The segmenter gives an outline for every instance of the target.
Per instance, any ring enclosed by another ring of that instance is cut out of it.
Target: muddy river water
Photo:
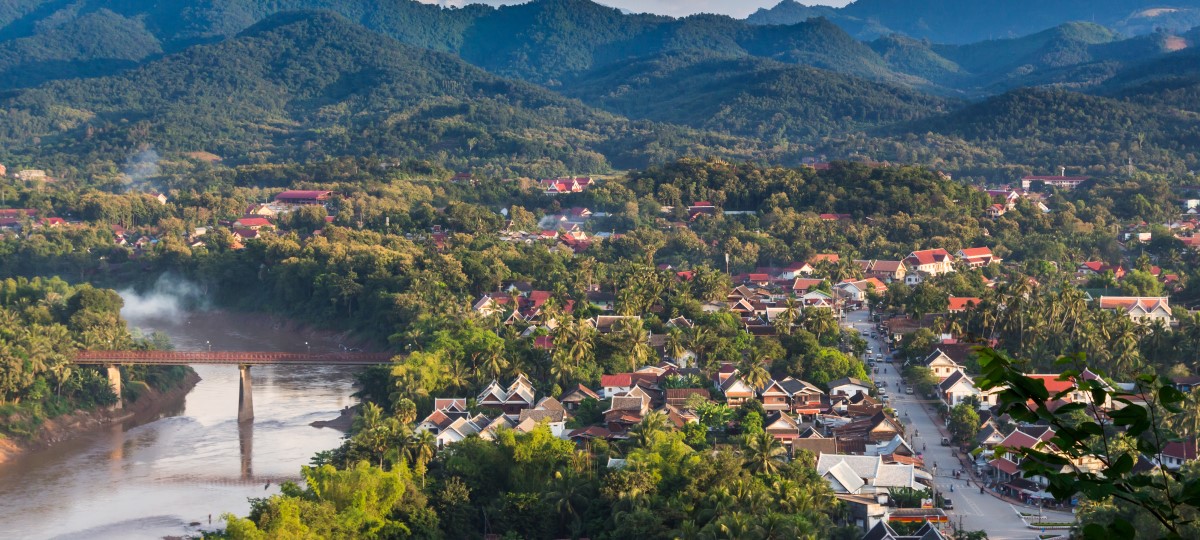
[[[299,470],[316,452],[337,447],[343,434],[335,429],[310,427],[313,421],[334,419],[344,407],[351,406],[355,368],[308,366],[257,366],[252,368],[255,418],[251,425],[239,427],[237,420],[238,388],[237,366],[193,366],[203,380],[184,398],[148,418],[139,418],[78,437],[0,466],[0,538],[38,539],[43,538],[157,538],[198,533],[200,528],[220,527],[219,514],[229,511],[242,516],[249,510],[248,498],[278,493],[280,480],[299,478]],[[186,314],[174,320],[130,318],[131,325],[166,332],[180,351],[226,350],[333,352],[343,346],[335,335],[298,330],[268,317],[209,311]]]

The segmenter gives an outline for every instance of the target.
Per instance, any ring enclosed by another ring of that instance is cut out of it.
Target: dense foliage
[[[132,338],[119,314],[122,301],[114,291],[95,288],[89,285],[73,286],[57,278],[41,279],[10,278],[0,281],[0,436],[30,437],[44,419],[79,409],[87,410],[115,404],[120,397],[114,394],[105,375],[93,368],[72,364],[74,354],[80,349],[151,347],[152,341]],[[148,385],[161,390],[177,382],[188,370],[184,368],[144,368],[127,370],[123,375],[129,382],[130,398]]]

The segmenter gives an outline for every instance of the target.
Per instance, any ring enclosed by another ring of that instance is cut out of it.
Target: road
[[[891,406],[900,420],[906,424],[909,442],[917,452],[923,452],[926,466],[935,476],[936,489],[954,503],[955,509],[946,511],[956,526],[960,523],[965,530],[986,530],[991,540],[1025,540],[1038,538],[1040,532],[1026,528],[1016,511],[1037,513],[1037,509],[1008,503],[988,493],[980,494],[977,482],[973,482],[967,487],[968,480],[953,478],[953,471],[964,467],[961,461],[951,454],[951,448],[940,445],[941,437],[946,434],[945,427],[937,421],[933,407],[919,401],[918,395],[905,395],[898,370],[900,363],[878,363],[879,375],[872,375],[875,381],[885,383]],[[883,339],[869,337],[875,326],[869,322],[867,310],[847,312],[843,325],[857,330],[869,344],[873,354],[885,351]],[[1046,521],[1071,522],[1075,519],[1071,514],[1045,511]]]

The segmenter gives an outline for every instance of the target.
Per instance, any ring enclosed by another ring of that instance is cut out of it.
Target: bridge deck
[[[357,352],[337,353],[299,353],[236,351],[202,352],[148,351],[129,351],[79,351],[73,361],[78,364],[106,365],[111,364],[183,365],[200,364],[257,365],[279,364],[304,365],[373,365],[390,363],[393,353],[361,353]]]

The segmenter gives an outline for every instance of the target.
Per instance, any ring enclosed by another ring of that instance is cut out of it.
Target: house
[[[1091,179],[1083,176],[1046,176],[1030,175],[1021,178],[1021,185],[1022,189],[1029,190],[1035,183],[1039,183],[1047,187],[1052,187],[1065,190],[1070,190]]]
[[[796,278],[801,275],[811,275],[815,270],[811,264],[807,262],[802,262],[798,263],[792,263],[782,270],[776,277],[783,280],[791,280]]]
[[[622,395],[629,392],[634,386],[632,374],[628,373],[619,373],[621,374],[601,375],[601,395],[605,398],[611,398],[617,395]]]
[[[998,203],[990,205],[985,212],[987,217],[994,219],[1002,216],[1009,210],[1004,205]]]
[[[972,309],[980,304],[981,299],[977,297],[956,297],[952,296],[949,297],[947,311],[949,313],[961,313]]]
[[[526,409],[521,411],[517,420],[516,431],[528,432],[538,425],[547,425],[554,436],[562,439],[565,432],[566,411],[559,406],[559,408]]]
[[[829,403],[826,394],[819,388],[811,383],[788,376],[777,383],[788,395],[790,407],[788,410],[802,419],[805,415],[814,416],[828,409]]]
[[[1176,389],[1184,393],[1191,393],[1196,388],[1200,388],[1200,377],[1196,376],[1187,376],[1185,377],[1177,377],[1172,380],[1172,383]]]
[[[624,395],[612,397],[610,408],[604,414],[605,422],[609,431],[616,433],[626,433],[630,427],[640,422],[649,409],[649,400],[642,396],[630,396]]]
[[[759,393],[764,410],[769,411],[783,411],[790,410],[791,406],[790,401],[790,393],[782,387],[778,381],[771,379]]]
[[[702,388],[669,388],[664,390],[665,400],[668,405],[679,408],[685,408],[689,399],[694,395],[699,395],[706,401],[710,400],[710,394],[709,390]]]
[[[1101,261],[1089,261],[1078,264],[1077,273],[1082,276],[1099,275],[1106,273],[1104,272],[1112,271],[1115,278],[1120,280],[1127,273],[1121,265],[1113,266]]]
[[[914,274],[922,274],[929,277],[954,272],[954,257],[944,249],[939,248],[935,249],[912,251],[903,261],[907,269],[913,273],[906,276],[906,283],[916,284],[923,280],[923,277]]]
[[[801,431],[801,427],[798,421],[783,411],[777,411],[769,413],[764,421],[764,430],[787,447],[791,446],[792,441],[798,438]]]
[[[282,204],[293,205],[322,205],[327,203],[331,199],[333,194],[331,191],[311,190],[289,190],[276,195],[275,201]]]
[[[871,387],[868,383],[852,377],[847,377],[829,382],[829,395],[833,396],[836,395],[853,396],[859,394],[869,394]]]
[[[1076,380],[1072,377],[1064,377],[1060,374],[1024,374],[1024,376],[1041,382],[1051,398],[1057,400],[1048,405],[1054,406],[1059,403],[1092,403],[1092,393],[1079,390]],[[1087,381],[1094,381],[1111,394],[1114,390],[1107,382],[1089,369],[1086,369],[1078,376]],[[1105,402],[1100,404],[1103,409],[1112,408],[1111,396],[1106,396]],[[1060,397],[1055,398],[1058,394],[1064,394]]]
[[[961,370],[952,372],[948,377],[940,382],[938,386],[938,396],[947,408],[952,408],[967,399],[972,397],[980,400],[979,408],[985,408],[986,404],[979,390],[972,379]]]
[[[1172,471],[1178,470],[1186,463],[1197,459],[1197,440],[1193,437],[1182,441],[1169,442],[1163,447],[1157,460],[1153,460]]]
[[[904,432],[903,427],[893,418],[889,416],[882,411],[878,411],[870,416],[853,420],[832,430],[835,437],[841,441],[859,441],[875,443],[887,442],[898,436],[902,436]]]
[[[866,301],[869,293],[873,292],[877,294],[882,294],[886,292],[887,285],[875,277],[858,280],[846,280],[834,286],[835,291],[844,298],[851,301],[860,303]]]
[[[963,264],[971,268],[977,268],[993,264],[998,264],[1002,261],[991,252],[990,248],[983,247],[977,248],[968,248],[962,249],[955,253],[955,257]]]
[[[265,228],[274,228],[274,226],[269,219],[264,217],[252,216],[246,216],[241,218],[240,218],[232,224],[233,227],[242,229],[253,230],[259,230]]]
[[[587,321],[601,334],[608,334],[618,329],[618,323],[625,321],[632,321],[642,319],[638,316],[624,316],[600,315]]]
[[[725,396],[727,405],[731,407],[739,407],[747,400],[754,398],[756,393],[754,388],[743,382],[736,372],[733,376],[726,378],[722,384],[718,387]]]
[[[1122,313],[1136,322],[1145,323],[1151,323],[1155,321],[1161,321],[1168,326],[1175,322],[1172,312],[1169,306],[1168,297],[1129,297],[1101,296],[1097,302],[1100,309],[1110,310]]]
[[[478,406],[500,409],[505,415],[517,416],[522,409],[532,408],[535,404],[535,391],[532,384],[523,374],[519,374],[507,388],[502,388],[495,378],[477,397]]]
[[[908,271],[903,261],[883,260],[856,260],[855,262],[862,270],[865,277],[878,279],[886,283],[903,280]]]
[[[896,488],[924,489],[924,485],[920,483],[917,469],[912,464],[885,464],[880,456],[861,456],[838,454],[823,454],[817,458],[817,474],[828,480],[834,493],[866,494],[887,493]]]
[[[598,401],[601,399],[599,395],[582,384],[577,384],[576,387],[568,391],[561,396],[559,400],[568,411],[575,411],[584,400],[591,399]]]
[[[921,364],[932,371],[935,376],[939,378],[939,383],[946,380],[952,373],[964,371],[962,365],[956,361],[949,355],[939,348],[921,361]]]

